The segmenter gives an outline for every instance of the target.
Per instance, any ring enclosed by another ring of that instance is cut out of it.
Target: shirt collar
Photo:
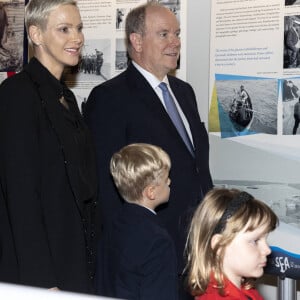
[[[142,74],[151,86],[154,89],[158,88],[158,87],[161,82],[157,77],[148,71],[146,70],[138,64],[136,62],[132,61],[132,63],[137,70]],[[168,78],[169,77],[165,76],[162,81],[163,82],[165,82],[169,87],[169,83]]]

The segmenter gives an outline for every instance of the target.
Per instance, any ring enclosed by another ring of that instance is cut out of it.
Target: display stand
[[[279,227],[275,229],[275,231],[270,234],[268,241],[271,247],[272,252],[268,258],[268,262],[265,271],[267,274],[276,275],[278,279],[277,300],[297,300],[296,284],[296,280],[300,278],[300,230],[297,226],[293,226],[280,222]]]
[[[295,279],[287,278],[282,278],[278,277],[278,282],[277,299],[280,300],[297,300],[296,285],[296,281]]]

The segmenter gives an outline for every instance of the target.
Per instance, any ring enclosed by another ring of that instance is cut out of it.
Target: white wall
[[[208,116],[208,108],[209,100],[208,102],[209,86],[209,49],[210,27],[210,0],[181,0],[189,2],[187,4],[187,80],[193,87],[197,96],[198,106],[202,120],[207,124]]]
[[[210,28],[210,0],[181,0],[183,1],[187,1],[187,80],[193,87],[196,94],[198,105],[201,117],[207,127],[208,121],[209,97],[209,62]],[[266,276],[261,279],[260,291],[261,291],[266,300],[275,300],[277,295],[276,290],[276,279]],[[211,167],[214,173],[222,173],[222,164],[212,164],[212,161],[218,161],[217,156],[221,151],[218,149],[213,149],[216,145],[212,139],[211,141]],[[300,299],[299,291],[296,299]]]

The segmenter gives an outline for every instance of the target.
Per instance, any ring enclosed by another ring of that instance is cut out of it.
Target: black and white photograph
[[[285,5],[287,6],[296,5],[300,5],[300,0],[285,0]]]
[[[292,101],[298,98],[300,90],[299,92],[298,82],[296,85],[295,78],[292,79],[286,79],[282,80],[282,101],[285,102]]]
[[[296,227],[300,228],[300,219],[299,221],[300,206],[298,205],[300,198],[300,184],[288,184],[275,182],[244,180],[215,180],[213,184],[217,187],[232,188],[241,190],[246,191],[251,194],[258,199],[263,199],[274,211],[281,220],[287,224],[295,225]]]
[[[256,133],[262,133],[277,134],[277,113],[278,99],[277,90],[278,84],[276,79],[263,79],[261,80],[217,80],[216,83],[217,96],[219,105],[219,118],[221,130],[223,132],[237,132],[236,136],[243,132],[251,134]]]
[[[126,48],[126,44],[125,39],[116,39],[116,51],[115,70],[118,71],[122,71],[126,69],[128,64],[128,56]]]
[[[282,80],[282,90],[283,112],[282,116],[283,120],[283,135],[293,135],[300,134],[299,121],[300,123],[300,103],[299,99],[300,93],[300,78],[294,78],[292,79],[286,79]]]
[[[87,39],[85,41],[81,56],[81,60],[77,66],[71,68],[67,68],[66,72],[64,74],[65,81],[69,88],[73,88],[79,107],[83,106],[87,99],[87,91],[89,91],[95,86],[106,81],[111,78],[111,39]]]
[[[16,72],[22,69],[23,61],[23,53],[24,31],[24,0],[13,0],[9,1],[0,1],[0,71],[9,72]]]
[[[109,39],[85,40],[85,43],[82,52],[81,60],[76,69],[71,71],[67,76],[67,83],[74,82],[97,82],[97,84],[101,83],[111,78],[110,70],[111,62],[110,48],[111,50],[111,44]]]
[[[116,11],[116,29],[119,30],[124,30],[125,28],[126,9],[124,8],[117,8]]]
[[[289,68],[287,69],[295,68],[299,68],[300,66],[300,58],[299,54],[300,44],[300,16],[298,15],[295,15],[291,16],[285,16],[284,19],[284,39],[283,64],[283,68]]]
[[[158,0],[157,2],[169,8],[176,16],[179,22],[180,22],[180,0]]]

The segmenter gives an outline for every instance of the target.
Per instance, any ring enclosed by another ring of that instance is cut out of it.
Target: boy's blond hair
[[[157,146],[141,143],[134,144],[131,144],[126,146],[112,156],[110,164],[110,170],[116,186],[120,194],[124,199],[125,201],[133,203],[137,202],[142,199],[144,189],[151,184],[157,184],[162,179],[163,175],[170,171],[171,164],[169,156],[164,150]]]
[[[235,189],[212,189],[205,197],[195,212],[190,226],[186,248],[186,252],[188,259],[187,269],[188,273],[188,278],[187,283],[190,290],[193,295],[202,295],[206,290],[213,273],[221,296],[224,291],[224,276],[222,267],[224,254],[226,246],[230,244],[237,234],[243,230],[248,231],[253,231],[259,226],[266,226],[266,233],[274,230],[278,222],[278,218],[269,206],[246,193]],[[221,233],[221,238],[212,250],[211,244],[212,236],[217,233]],[[247,289],[253,287],[253,280],[246,278],[243,283],[243,287]],[[234,207],[232,215],[228,214],[228,207],[233,200],[239,204]],[[248,195],[248,199],[239,202],[239,197],[243,198],[244,194]],[[227,212],[227,218],[223,218]]]

